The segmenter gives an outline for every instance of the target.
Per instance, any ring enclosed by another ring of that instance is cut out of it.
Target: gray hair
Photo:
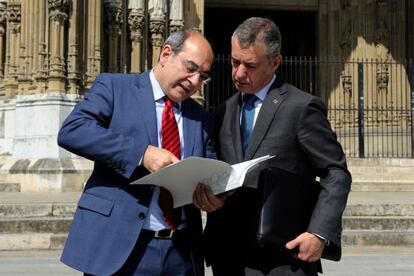
[[[194,33],[200,33],[199,31],[185,28],[182,28],[177,31],[173,33],[168,37],[164,43],[163,47],[167,45],[170,45],[173,52],[176,54],[180,53],[182,50],[184,43],[189,36]]]
[[[269,61],[271,61],[280,54],[281,48],[281,35],[278,26],[271,20],[266,18],[258,17],[251,17],[240,24],[236,29],[233,34],[231,38],[232,40],[237,39],[237,40],[242,48],[246,48],[254,44],[260,43],[264,43]]]

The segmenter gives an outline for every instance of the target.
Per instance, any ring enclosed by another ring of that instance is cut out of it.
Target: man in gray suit
[[[327,110],[322,100],[281,81],[275,74],[281,62],[281,37],[278,28],[273,21],[263,18],[249,18],[236,28],[231,40],[232,77],[235,86],[239,91],[218,108],[215,118],[215,146],[218,158],[232,164],[252,159],[269,154],[276,157],[262,163],[247,174],[243,187],[233,192],[218,196],[214,196],[206,185],[199,185],[194,196],[195,206],[209,212],[205,233],[206,264],[211,265],[214,275],[317,275],[321,270],[320,261],[323,251],[332,246],[340,257],[341,235],[341,219],[350,189],[351,177],[347,167],[344,153],[327,119]],[[256,240],[257,227],[255,226],[259,216],[258,208],[257,189],[264,181],[273,183],[275,178],[271,174],[278,168],[311,180],[320,177],[320,192],[306,231],[285,244],[286,250],[257,245]]]

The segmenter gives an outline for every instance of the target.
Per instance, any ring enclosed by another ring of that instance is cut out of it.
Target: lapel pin
[[[273,99],[273,103],[276,104],[280,103],[279,102],[277,99]]]

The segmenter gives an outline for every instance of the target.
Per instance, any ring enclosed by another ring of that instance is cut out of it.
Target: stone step
[[[13,204],[0,204],[0,217],[9,218],[37,217],[46,217],[50,216],[55,217],[59,216],[62,217],[72,217],[76,209],[76,203],[21,203]]]
[[[344,230],[342,238],[343,245],[348,246],[397,246],[414,247],[414,231],[402,231],[384,230],[380,231],[364,230]]]
[[[67,237],[67,234],[36,233],[25,233],[21,234],[0,234],[0,251],[17,250],[50,250],[63,249],[63,247]]]
[[[414,216],[408,217],[381,216],[343,216],[343,228],[346,230],[369,230],[373,231],[382,230],[411,231],[414,231]]]
[[[358,167],[414,167],[414,159],[410,158],[347,158],[347,163],[349,168]]]
[[[405,173],[379,173],[375,172],[359,173],[352,173],[351,171],[353,182],[368,181],[379,182],[389,182],[396,181],[394,182],[412,183],[414,180],[413,181],[414,170],[413,172]]]
[[[46,218],[18,218],[0,219],[0,234],[4,234],[11,233],[9,234],[28,233],[51,233],[55,234],[60,233],[68,233],[72,221],[71,217],[64,218],[58,217],[48,217]]]
[[[351,187],[352,192],[353,191],[368,191],[383,192],[390,191],[388,192],[396,191],[394,192],[401,191],[407,191],[414,192],[414,180],[412,181],[407,181],[405,182],[401,181],[379,180],[374,181],[364,180],[353,180]]]
[[[14,183],[0,182],[0,192],[20,192],[21,190],[21,185],[18,183]]]
[[[414,202],[412,203],[401,204],[397,203],[383,203],[385,204],[377,203],[349,203],[346,208],[344,212],[344,216],[404,216],[414,216]]]

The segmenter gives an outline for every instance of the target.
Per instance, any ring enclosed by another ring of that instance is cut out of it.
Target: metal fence
[[[395,158],[414,158],[414,131],[413,124],[414,102],[414,65],[412,60],[351,60],[343,61],[339,59],[329,58],[290,57],[284,59],[276,74],[286,82],[292,84],[307,92],[321,97],[328,106],[328,118],[340,141],[348,157]],[[206,107],[212,112],[217,104],[222,103],[235,92],[231,79],[231,72],[230,57],[226,55],[218,55],[215,60],[212,70],[212,82],[205,89]]]

